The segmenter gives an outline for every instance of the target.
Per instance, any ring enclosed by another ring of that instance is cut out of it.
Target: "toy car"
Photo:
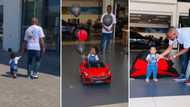
[[[86,85],[90,84],[105,83],[110,84],[112,79],[112,72],[111,74],[109,67],[111,66],[108,64],[101,63],[99,62],[98,64],[91,66],[88,62],[87,60],[83,60],[81,64],[80,65],[80,77],[82,81],[82,83]]]

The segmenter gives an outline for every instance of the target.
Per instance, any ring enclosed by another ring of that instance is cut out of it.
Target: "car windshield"
[[[87,64],[86,67],[89,68],[101,68],[105,67],[105,64],[101,62],[97,63],[95,63]]]

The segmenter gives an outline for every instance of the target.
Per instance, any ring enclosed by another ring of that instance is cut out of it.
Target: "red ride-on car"
[[[90,84],[105,83],[110,84],[112,79],[112,73],[111,73],[109,68],[110,66],[109,64],[99,63],[98,62],[95,66],[91,66],[88,62],[87,60],[83,60],[81,64],[80,65],[80,77],[83,83],[83,84],[87,85]]]

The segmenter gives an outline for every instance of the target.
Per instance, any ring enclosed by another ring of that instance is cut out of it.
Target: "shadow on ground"
[[[41,64],[39,70],[40,73],[44,73],[56,76],[60,76],[60,65],[59,54],[55,52],[48,52],[42,57]],[[9,53],[5,51],[1,50],[0,51],[0,64],[6,65],[9,66],[8,64],[9,60]],[[26,75],[27,73],[27,57],[26,55],[24,56],[19,60],[19,65],[18,63],[19,68],[22,68],[26,70]],[[19,69],[18,72],[18,76],[25,77],[24,75],[20,74],[19,73]],[[5,76],[9,76],[6,74],[2,75]],[[6,72],[9,72],[9,70],[8,68]]]

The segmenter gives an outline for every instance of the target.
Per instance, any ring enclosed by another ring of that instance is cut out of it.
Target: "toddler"
[[[153,79],[156,83],[158,81],[157,76],[157,72],[158,68],[157,64],[158,60],[158,56],[156,47],[151,47],[149,51],[149,53],[147,57],[146,58],[146,59],[148,63],[146,76],[146,80],[144,81],[148,82],[149,82],[149,80],[152,73],[153,75]]]
[[[96,64],[99,60],[99,58],[97,54],[96,55],[96,50],[93,46],[90,50],[90,51],[87,58],[88,58],[88,63],[91,65],[96,65]]]
[[[12,52],[10,55],[10,59],[9,63],[10,69],[10,73],[13,78],[16,78],[16,75],[18,67],[17,68],[18,61],[21,57],[22,56],[16,57],[15,53]]]

